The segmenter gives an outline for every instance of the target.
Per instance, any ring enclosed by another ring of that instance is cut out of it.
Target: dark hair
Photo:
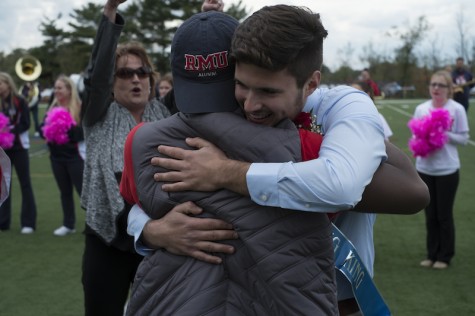
[[[150,87],[155,87],[156,79],[158,75],[155,71],[152,63],[143,46],[138,42],[133,41],[118,45],[116,52],[116,57],[115,72],[117,69],[117,60],[121,57],[129,55],[134,55],[138,57],[142,61],[142,65],[151,69],[150,79]],[[149,101],[155,97],[155,89],[152,88],[149,97]]]
[[[321,23],[320,16],[307,8],[287,5],[265,6],[253,14],[242,23],[238,27],[234,34],[231,51],[237,63],[241,62],[252,64],[271,71],[280,71],[286,69],[296,78],[297,85],[300,89],[315,70],[321,70],[323,59],[323,40],[328,34]]]
[[[367,82],[363,81],[358,81],[354,83],[353,82],[352,86],[357,89],[363,91],[373,100],[374,100],[374,92],[372,87]]]

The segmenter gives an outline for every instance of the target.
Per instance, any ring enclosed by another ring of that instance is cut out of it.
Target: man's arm
[[[403,214],[413,214],[418,212],[424,208],[430,201],[430,197],[428,189],[426,185],[419,176],[412,162],[406,154],[390,142],[386,142],[386,150],[388,158],[376,171],[371,182],[365,189],[362,199],[354,208],[355,211],[366,212],[369,210],[376,213]]]
[[[324,126],[326,131],[319,159],[300,163],[255,163],[251,164],[228,160],[222,152],[211,144],[205,141],[197,139],[186,140],[188,144],[199,149],[192,151],[163,146],[159,147],[160,153],[177,159],[153,158],[151,163],[174,171],[154,175],[158,181],[176,182],[162,186],[165,191],[199,190],[208,191],[224,187],[242,194],[249,194],[257,204],[281,207],[305,211],[331,212],[353,208],[361,199],[363,192],[385,155],[382,130],[377,111],[367,96],[361,97],[352,95],[350,99],[339,98],[321,111],[322,116],[326,119]],[[403,198],[414,203],[408,207],[407,203],[402,206],[387,201],[399,200],[401,196],[394,188],[394,182],[383,173],[385,181],[380,185],[373,185],[367,190],[374,190],[371,196],[379,197],[357,207],[370,206],[365,212],[398,213],[409,214],[420,210],[419,206],[427,203],[427,195],[424,188],[410,192]],[[398,178],[411,179],[416,170],[407,164],[403,164],[411,170],[410,176]],[[370,197],[366,192],[364,198]],[[322,102],[324,95],[318,101]]]
[[[163,190],[174,191],[185,190],[190,187],[206,191],[210,191],[224,187],[242,195],[249,195],[246,180],[246,174],[252,164],[223,158],[221,151],[210,143],[198,138],[186,140],[190,146],[200,148],[199,151],[189,151],[173,147],[160,146],[159,152],[180,160],[174,160],[155,157],[151,160],[153,164],[171,169],[182,170],[178,172],[161,173],[154,176],[156,180],[178,181],[182,175],[185,181],[167,184],[163,186]],[[414,214],[423,209],[429,202],[430,196],[426,185],[420,178],[409,157],[393,144],[386,142],[386,151],[389,158],[378,167],[370,183],[364,190],[362,200],[355,206],[354,211],[364,212],[396,214]],[[189,164],[189,169],[184,166],[186,161],[196,161],[198,168],[191,167],[193,163]],[[206,177],[207,181],[200,181],[201,177]],[[262,172],[266,173],[266,169],[259,168]]]
[[[165,173],[156,173],[153,178],[157,181],[165,181],[169,183],[163,185],[162,189],[169,192],[190,190],[199,191],[215,191],[219,189],[224,188],[245,196],[249,196],[246,178],[251,163],[228,159],[222,151],[211,143],[201,138],[187,138],[186,143],[191,147],[199,148],[196,150],[188,150],[176,147],[166,146],[158,146],[158,152],[175,159],[171,159],[160,157],[154,157],[151,161],[152,165],[159,166],[173,171]]]
[[[192,217],[201,213],[203,210],[191,202],[186,202],[175,207],[161,219],[155,220],[151,220],[145,212],[135,204],[128,216],[128,226],[127,230],[130,235],[134,236],[136,251],[142,255],[146,255],[155,249],[162,248],[174,254],[193,257],[199,260],[214,264],[220,264],[222,260],[220,257],[212,255],[211,253],[222,253],[231,254],[235,251],[232,246],[217,242],[223,240],[237,239],[238,235],[233,229],[232,225],[218,219],[208,218],[200,218]]]

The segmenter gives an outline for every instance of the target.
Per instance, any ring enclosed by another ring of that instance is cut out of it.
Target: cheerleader
[[[438,71],[432,75],[429,87],[431,99],[421,104],[416,107],[414,117],[409,123],[413,136],[409,143],[409,147],[416,158],[416,168],[421,178],[428,186],[431,198],[429,204],[425,209],[427,236],[426,234],[427,257],[419,264],[424,267],[438,269],[446,269],[455,254],[455,228],[453,214],[453,208],[459,181],[459,175],[460,163],[457,146],[467,144],[469,137],[469,127],[466,112],[462,105],[452,100],[453,92],[452,78],[447,71]]]
[[[59,189],[63,214],[63,224],[52,233],[57,236],[65,236],[75,232],[75,226],[76,222],[74,198],[73,197],[73,188],[75,188],[80,197],[82,190],[82,184],[85,154],[85,149],[83,132],[80,121],[80,116],[81,102],[74,82],[68,77],[62,75],[55,81],[54,92],[54,99],[45,116],[42,131],[42,136],[46,139],[50,152],[50,157],[52,170]]]
[[[29,137],[28,133],[30,126],[30,119],[28,105],[25,99],[17,93],[17,88],[10,75],[0,71],[0,119],[2,127],[1,136],[1,145],[15,169],[20,185],[22,196],[20,221],[22,234],[30,234],[34,232],[36,228],[36,218],[37,214],[36,205],[30,178],[29,153]],[[0,208],[0,230],[9,230],[11,222],[11,194],[5,201]]]

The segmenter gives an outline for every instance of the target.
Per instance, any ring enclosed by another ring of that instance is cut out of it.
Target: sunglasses
[[[448,88],[448,85],[443,84],[439,83],[431,83],[430,86],[432,88]]]
[[[115,76],[121,79],[130,79],[134,77],[135,74],[139,77],[137,78],[143,79],[148,78],[152,71],[149,67],[142,67],[134,69],[132,68],[128,68],[126,67],[117,69],[115,73]]]

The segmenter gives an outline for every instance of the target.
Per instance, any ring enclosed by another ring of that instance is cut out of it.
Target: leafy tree
[[[426,33],[430,28],[430,26],[425,16],[420,16],[417,21],[416,25],[412,27],[408,24],[408,29],[402,30],[394,27],[392,31],[387,34],[390,36],[399,38],[403,43],[395,50],[395,61],[399,68],[398,80],[403,87],[412,82],[412,75],[411,70],[417,67],[417,58],[415,52],[416,46],[423,40]]]
[[[87,65],[90,55],[94,38],[98,28],[102,10],[102,5],[89,3],[79,9],[74,9],[70,16],[73,20],[68,23],[72,31],[68,33],[68,43],[65,43],[63,50],[64,55],[69,57],[74,56],[74,60],[69,60],[69,66],[63,64],[63,69],[71,68],[71,71],[67,71],[67,73],[80,72],[84,70]]]
[[[156,0],[135,0],[122,12],[127,22],[121,40],[124,41],[136,40],[140,42],[145,46],[153,61],[156,67],[160,72],[164,73],[170,71],[170,48],[174,33],[178,27],[182,22],[201,10],[202,0],[191,0],[187,1],[179,0],[169,0],[161,1],[158,5]],[[237,4],[233,4],[226,12],[239,20],[247,15],[247,10],[242,4],[241,0]]]
[[[249,9],[245,6],[242,4],[242,0],[240,0],[236,3],[233,3],[229,8],[225,10],[226,13],[234,17],[238,20],[241,21],[246,17],[249,15]]]

